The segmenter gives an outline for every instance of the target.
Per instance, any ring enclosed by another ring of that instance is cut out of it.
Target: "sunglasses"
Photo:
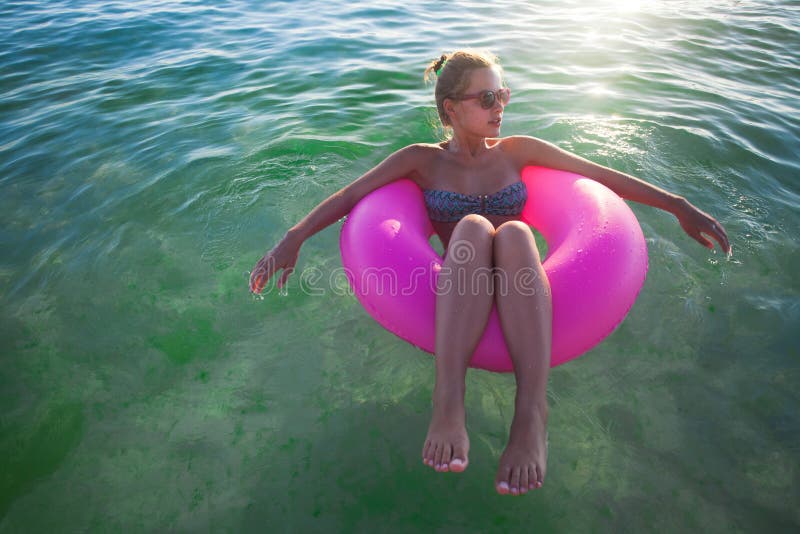
[[[502,88],[495,91],[485,90],[478,93],[461,96],[458,100],[463,100],[478,99],[481,107],[487,110],[492,108],[498,100],[503,106],[507,105],[510,99],[510,89],[506,87],[507,88]]]

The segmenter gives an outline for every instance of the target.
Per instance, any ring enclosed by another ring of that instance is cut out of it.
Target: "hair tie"
[[[437,65],[434,68],[434,72],[435,72],[438,77],[440,75],[439,74],[444,67],[447,62],[447,56],[443,54],[440,58]]]

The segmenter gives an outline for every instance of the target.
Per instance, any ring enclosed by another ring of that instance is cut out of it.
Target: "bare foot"
[[[547,418],[547,405],[522,405],[518,402],[511,428],[509,440],[506,448],[501,457],[495,483],[497,492],[501,494],[519,495],[542,486],[545,477],[547,456],[546,428]]]
[[[464,394],[463,390],[445,394],[435,391],[432,417],[422,452],[422,462],[439,472],[462,472],[467,468],[468,460],[469,441],[466,430],[465,421]]]

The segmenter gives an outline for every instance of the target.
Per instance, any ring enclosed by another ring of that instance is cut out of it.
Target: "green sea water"
[[[120,2],[11,0],[0,4],[0,532],[783,532],[800,530],[800,245],[800,5],[792,1],[557,1],[349,2],[334,1]],[[472,371],[466,380],[471,467],[463,474],[438,474],[420,463],[433,383],[433,359],[383,330],[339,284],[338,223],[304,244],[297,272],[320,272],[323,291],[305,291],[298,273],[283,295],[273,288],[260,300],[247,293],[248,272],[262,254],[315,205],[405,144],[438,140],[431,86],[421,80],[426,63],[442,52],[468,46],[487,48],[500,55],[513,96],[505,114],[503,134],[531,134],[686,197],[725,225],[733,245],[733,258],[708,251],[684,234],[673,215],[632,203],[648,244],[650,272],[638,300],[621,326],[597,348],[551,373],[548,474],[543,488],[518,499],[494,494],[493,479],[512,414],[514,376]]]

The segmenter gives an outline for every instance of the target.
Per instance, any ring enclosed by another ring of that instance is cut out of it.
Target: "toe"
[[[451,471],[456,472],[462,472],[466,469],[467,465],[467,461],[457,457],[452,460],[451,461],[449,466]]]
[[[422,456],[423,464],[424,462],[427,466],[428,464],[430,459],[431,453],[431,442],[430,440],[426,440],[423,447]]]
[[[452,458],[450,462],[450,470],[456,472],[462,472],[466,469],[468,462],[468,457],[466,448],[462,445],[455,445],[453,448]]]
[[[435,467],[435,463],[436,451],[437,446],[435,442],[431,442],[428,448],[426,459],[426,464],[431,467]]]
[[[442,461],[441,460],[442,466],[442,471],[449,471],[449,465],[452,459],[452,446],[449,444],[445,444],[443,448]]]
[[[521,494],[527,493],[529,486],[529,466],[523,466],[520,471],[519,490]]]
[[[433,460],[434,460],[434,467],[438,472],[441,468],[442,458],[444,450],[443,444],[436,443],[436,449]]]
[[[499,493],[504,495],[509,493],[510,491],[509,481],[511,472],[510,468],[505,467],[501,467],[496,480],[496,488]]]
[[[512,471],[511,475],[510,486],[511,493],[514,495],[520,494],[519,493],[520,475],[521,467],[515,466]]]
[[[431,467],[434,467],[435,463],[436,444],[432,442],[428,449],[426,457],[426,464]]]

